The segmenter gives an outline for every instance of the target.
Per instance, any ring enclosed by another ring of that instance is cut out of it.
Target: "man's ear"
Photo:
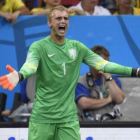
[[[50,21],[47,22],[47,23],[50,28],[52,27],[50,26],[52,26]]]

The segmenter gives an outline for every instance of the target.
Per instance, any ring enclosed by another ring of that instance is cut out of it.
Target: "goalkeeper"
[[[80,131],[79,123],[77,115],[77,110],[75,102],[75,89],[79,76],[81,64],[83,62],[91,67],[104,72],[125,75],[131,76],[140,77],[140,73],[139,69],[135,69],[130,67],[127,67],[110,62],[105,60],[101,57],[90,50],[84,45],[78,41],[66,39],[65,36],[67,29],[69,26],[69,17],[67,9],[62,6],[57,6],[50,10],[48,17],[48,25],[51,30],[51,35],[45,38],[40,40],[33,43],[29,49],[26,61],[18,73],[15,69],[8,65],[7,64],[7,69],[10,73],[0,78],[0,85],[5,89],[13,90],[16,85],[21,81],[26,79],[35,73],[36,73],[36,90],[35,99],[30,119],[29,126],[29,131],[28,140],[80,140],[80,136],[79,129]]]

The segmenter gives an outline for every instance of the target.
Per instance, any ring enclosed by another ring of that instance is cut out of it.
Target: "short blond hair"
[[[55,10],[56,11],[57,10],[62,11],[66,11],[68,14],[69,16],[68,9],[67,8],[61,5],[60,5],[53,7],[49,12],[47,16],[49,22],[50,21],[51,21],[52,16]]]

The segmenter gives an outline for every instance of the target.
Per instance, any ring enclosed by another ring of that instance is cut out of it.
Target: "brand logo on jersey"
[[[48,57],[51,57],[55,55],[56,54],[49,54]]]
[[[69,52],[70,56],[74,59],[76,56],[76,50],[74,49],[70,49]]]

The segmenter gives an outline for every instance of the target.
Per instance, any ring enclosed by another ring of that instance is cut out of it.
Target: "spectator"
[[[131,0],[132,2],[132,6],[135,7],[140,8],[140,0]]]
[[[132,7],[131,4],[131,0],[126,0],[128,1],[124,0],[115,0],[118,7],[116,13],[115,11],[114,15],[140,15],[140,9],[135,7]]]
[[[76,89],[75,95],[75,99],[77,103],[79,120],[84,121],[94,120],[103,121],[112,119],[116,119],[120,118],[121,114],[119,111],[119,110],[118,106],[115,106],[115,104],[119,104],[123,102],[124,98],[124,92],[123,94],[121,83],[117,77],[109,74],[110,73],[104,73],[94,69],[95,68],[90,68],[90,72],[84,75],[79,77],[79,80]],[[91,50],[106,60],[109,61],[109,57],[110,55],[107,49],[102,46],[96,46],[91,49]]]
[[[61,0],[54,1],[50,0],[44,0],[44,1],[46,5],[47,6],[43,7],[35,8],[31,10],[31,14],[36,15],[47,15],[49,13],[50,9],[61,4]],[[69,13],[72,15],[85,15],[85,12],[84,11],[77,8],[68,8]]]
[[[102,6],[110,11],[111,14],[114,14],[116,11],[117,6],[116,5],[115,0],[99,0],[99,5]]]
[[[44,4],[43,0],[22,0],[25,4],[28,9],[31,10],[34,8],[38,7],[42,7]]]
[[[29,15],[30,13],[29,9],[27,8],[26,7],[22,1],[20,0],[0,0],[0,16],[5,18],[8,22],[12,22],[14,24],[19,15]]]
[[[99,0],[93,0],[95,1],[91,0],[81,0],[76,6],[72,6],[72,8],[77,8],[86,12],[86,15],[111,15],[111,14],[108,9],[101,7],[103,6],[98,6],[98,4]]]
[[[29,10],[33,9],[34,7],[34,2],[36,1],[32,0],[23,0],[24,3]]]

